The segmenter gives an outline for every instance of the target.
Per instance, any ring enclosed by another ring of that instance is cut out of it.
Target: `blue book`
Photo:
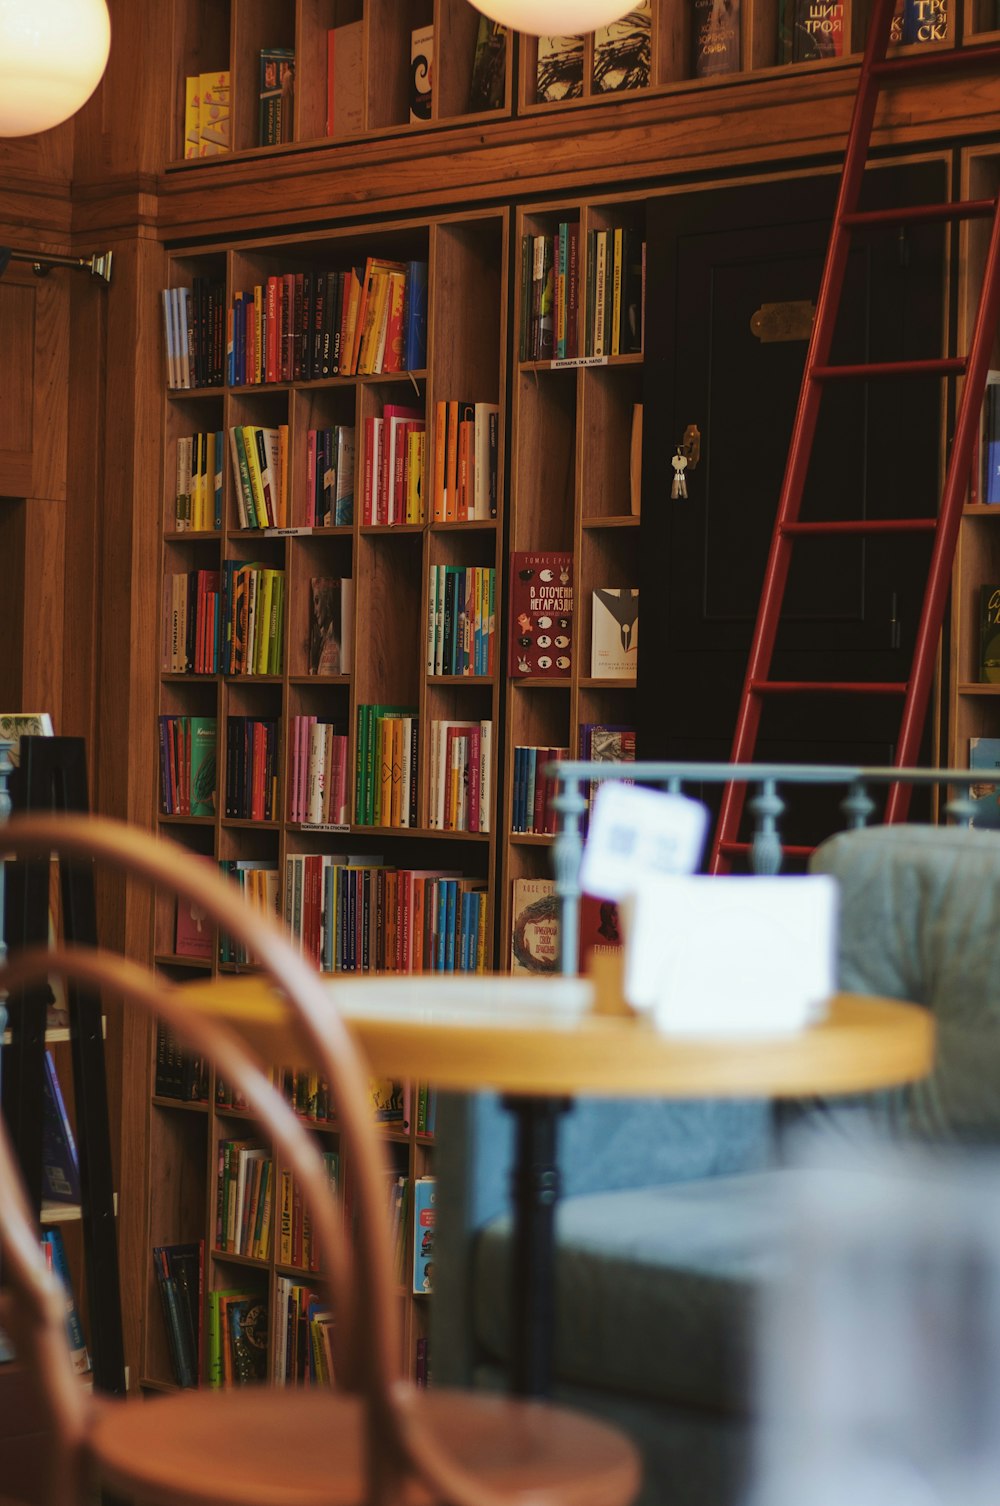
[[[414,1237],[413,1248],[413,1292],[420,1294],[433,1291],[436,1186],[434,1177],[418,1177],[413,1184]]]
[[[418,370],[426,367],[427,333],[427,305],[428,297],[427,276],[428,270],[426,261],[410,261],[407,266],[404,354],[404,370]]]
[[[43,1174],[44,1194],[49,1200],[63,1204],[78,1204],[81,1200],[79,1166],[77,1150],[71,1124],[65,1106],[52,1053],[47,1050],[44,1055],[43,1096]]]
[[[447,880],[447,902],[445,932],[445,970],[449,972],[455,972],[456,917],[458,889],[457,880]]]
[[[984,469],[984,488],[983,495],[985,503],[995,505],[1000,503],[1000,373],[991,371],[988,376],[997,380],[989,380],[986,389],[986,423]]]
[[[78,1373],[87,1373],[91,1367],[78,1309],[75,1300],[71,1277],[61,1232],[58,1227],[44,1231],[42,1242],[52,1269],[59,1278],[65,1292],[66,1308],[66,1329],[74,1370]]]
[[[970,795],[975,803],[975,812],[972,818],[972,826],[980,828],[1000,828],[1000,738],[982,737],[972,737],[969,741],[969,769],[988,771],[993,781],[970,786]]]

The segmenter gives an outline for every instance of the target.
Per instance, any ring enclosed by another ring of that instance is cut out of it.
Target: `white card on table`
[[[581,890],[604,899],[619,900],[645,880],[694,872],[700,862],[707,822],[707,810],[701,803],[680,794],[670,794],[618,782],[603,783],[595,796],[580,874]]]

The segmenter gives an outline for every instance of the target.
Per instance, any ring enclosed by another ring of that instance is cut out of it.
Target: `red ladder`
[[[927,710],[960,520],[975,449],[992,344],[1000,312],[1000,194],[992,198],[861,212],[858,205],[879,95],[884,84],[1000,61],[1000,45],[929,51],[886,59],[895,0],[875,0],[849,131],[842,174],[818,297],[731,753],[732,764],[752,763],[764,700],[770,696],[847,695],[899,696],[903,705],[894,765],[914,765]],[[780,681],[769,677],[794,540],[805,536],[933,530],[935,534],[909,679],[899,683],[873,682]],[[937,518],[800,522],[803,492],[825,384],[842,380],[961,374],[965,377]],[[961,357],[849,365],[828,364],[853,231],[866,227],[992,217],[993,224],[968,355]],[[712,872],[726,871],[733,856],[749,849],[737,839],[746,785],[725,785],[710,864]],[[894,784],[888,792],[885,821],[905,819],[909,790]]]

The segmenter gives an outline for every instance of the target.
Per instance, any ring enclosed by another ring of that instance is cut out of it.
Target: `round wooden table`
[[[591,980],[488,975],[392,976],[330,979],[331,995],[377,1076],[420,1079],[448,1091],[499,1091],[517,1123],[514,1199],[513,1389],[521,1394],[543,1394],[548,1389],[554,1298],[554,1215],[558,1194],[557,1122],[560,1113],[576,1095],[690,1097],[782,1097],[859,1092],[915,1080],[931,1070],[935,1025],[928,1010],[892,1000],[844,993],[832,997],[825,1018],[793,1034],[695,1035],[663,1034],[648,1018],[618,1013],[594,1013],[599,994]],[[232,1025],[270,1062],[309,1065],[283,1002],[264,981],[250,975],[187,987],[184,995],[195,1006]],[[615,1008],[604,983],[600,1002]]]

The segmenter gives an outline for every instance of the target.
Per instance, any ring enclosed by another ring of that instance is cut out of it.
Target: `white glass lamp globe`
[[[105,70],[110,44],[110,22],[105,0],[0,0],[0,137],[22,136],[47,130],[72,116],[92,94]]]
[[[593,31],[623,17],[634,7],[636,0],[472,0],[475,7],[492,20],[506,24],[509,28],[531,35],[577,35]]]

